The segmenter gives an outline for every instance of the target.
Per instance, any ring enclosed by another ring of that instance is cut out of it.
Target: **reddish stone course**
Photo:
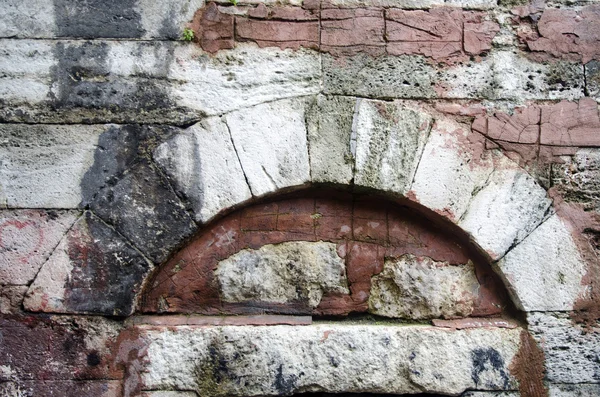
[[[131,325],[152,325],[175,326],[187,325],[188,326],[219,326],[232,325],[236,326],[253,325],[257,326],[262,325],[308,325],[312,324],[312,316],[289,316],[275,315],[225,316],[183,316],[179,315],[163,316],[151,316],[138,316],[131,318]]]
[[[225,12],[226,6],[210,3],[196,14],[192,26],[197,33],[198,41],[205,51],[213,53],[221,49],[233,48],[234,40],[241,42],[252,41],[262,47],[273,46],[282,48],[294,48],[303,47],[320,50],[338,56],[344,56],[365,53],[375,56],[386,54],[394,55],[419,54],[438,60],[461,60],[470,55],[477,55],[489,50],[494,36],[500,30],[497,23],[485,20],[487,14],[482,12],[463,11],[455,8],[435,8],[428,11],[374,8],[340,8],[325,4],[306,2],[302,7],[286,6],[266,6],[262,4],[249,9],[244,15],[234,15]]]
[[[574,154],[581,147],[600,147],[600,115],[597,102],[590,98],[584,98],[576,102],[563,101],[559,103],[548,105],[533,105],[516,109],[513,115],[498,112],[491,116],[480,115],[473,120],[472,129],[484,135],[497,145],[508,151],[519,153],[524,161],[533,161],[539,158],[546,161],[556,161],[557,156]]]
[[[541,55],[548,55],[559,58],[581,60],[584,64],[593,59],[600,60],[600,5],[590,5],[579,10],[553,9],[545,9],[537,24],[537,33],[530,33],[523,36],[529,49]],[[526,16],[527,12],[520,8],[514,11],[520,17]]]
[[[326,197],[310,195],[302,198],[284,199],[252,206],[233,213],[204,230],[169,261],[158,269],[148,283],[142,299],[142,312],[196,313],[201,314],[260,314],[265,313],[319,315],[343,315],[352,312],[366,312],[372,276],[382,272],[385,257],[398,257],[405,254],[430,257],[437,261],[445,261],[451,264],[464,264],[471,260],[476,264],[476,274],[481,286],[479,296],[473,315],[480,316],[497,315],[508,300],[500,280],[484,261],[435,224],[409,208],[368,197]],[[228,303],[221,301],[218,284],[214,275],[218,262],[246,248],[258,249],[264,245],[281,243],[289,241],[326,241],[336,243],[340,257],[345,260],[350,291],[350,295],[332,294],[324,296],[316,310],[301,302],[282,304],[263,302]]]

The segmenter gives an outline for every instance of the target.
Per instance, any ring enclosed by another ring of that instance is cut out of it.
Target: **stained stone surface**
[[[312,308],[317,307],[324,293],[349,294],[344,260],[336,253],[336,244],[323,242],[287,242],[280,244],[266,245],[257,250],[245,249],[220,262],[215,272],[220,288],[220,295],[225,302],[263,301],[278,303],[301,302]]]
[[[417,319],[465,317],[471,314],[477,296],[479,286],[472,263],[455,266],[451,266],[447,263],[435,261],[426,257],[416,257],[412,255],[405,255],[395,259],[386,259],[383,272],[373,277],[369,300],[369,309],[371,313],[388,317]]]
[[[24,307],[28,310],[36,312],[63,313],[86,313],[113,316],[130,315],[133,309],[135,295],[139,292],[143,281],[151,268],[151,264],[116,232],[91,213],[86,212],[60,242],[52,254],[44,264],[31,285],[24,300]]]
[[[431,128],[432,118],[428,114],[404,107],[397,103],[390,103],[378,101],[360,100],[357,106],[355,164],[355,177],[354,181],[356,185],[373,188],[386,192],[405,194],[409,188],[420,157]]]
[[[138,328],[148,346],[142,376],[144,388],[152,390],[168,390],[195,391],[201,395],[228,396],[287,395],[297,392],[315,391],[361,393],[367,392],[397,394],[422,392],[460,394],[467,389],[484,390],[516,390],[517,383],[508,369],[520,345],[520,329],[507,330],[494,328],[452,332],[425,326],[409,326],[320,324],[311,326],[201,327],[181,327],[171,330],[156,328]]]
[[[192,204],[196,221],[207,222],[224,209],[230,208],[251,198],[251,194],[231,139],[227,125],[218,117],[207,119],[189,128],[158,147],[154,152],[154,159],[173,181],[178,191],[182,193]]]

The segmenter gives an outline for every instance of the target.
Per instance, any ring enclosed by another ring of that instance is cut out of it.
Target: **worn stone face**
[[[421,154],[431,128],[431,117],[425,113],[402,107],[399,104],[364,100],[359,100],[357,106],[355,162],[355,185],[373,188],[383,191],[404,194],[408,191]]]
[[[335,244],[322,242],[288,242],[277,245],[266,245],[257,250],[243,250],[224,260],[220,261],[215,272],[220,288],[220,296],[228,302],[263,301],[282,303],[297,301],[302,302],[312,308],[317,307],[324,293],[349,294],[344,262],[337,253]]]
[[[115,231],[89,212],[86,212],[61,241],[38,273],[24,300],[24,307],[29,311],[56,313],[86,313],[119,316],[129,315],[133,311],[134,299],[151,267],[149,263]]]
[[[134,166],[115,183],[107,186],[101,190],[90,204],[91,209],[101,218],[115,227],[118,232],[122,234],[138,249],[155,262],[162,262],[176,246],[196,230],[196,226],[180,200],[173,191],[171,187],[150,162],[142,161]]]
[[[486,184],[476,192],[471,201],[467,210],[459,222],[459,226],[471,234],[476,242],[494,259],[499,259],[510,249],[529,235],[545,218],[548,214],[551,202],[545,190],[529,175],[518,169],[498,169],[491,174]]]
[[[369,311],[374,314],[391,317],[416,319],[464,317],[470,315],[473,309],[479,286],[472,263],[456,266],[450,266],[446,263],[433,261],[431,258],[406,255],[396,259],[386,259],[383,272],[373,277],[369,303]]]
[[[597,331],[585,332],[580,325],[574,325],[567,313],[553,312],[534,312],[527,315],[530,330],[534,337],[539,343],[544,352],[546,360],[546,377],[549,382],[556,383],[583,384],[596,382],[600,368],[598,361],[598,346],[600,339]],[[568,389],[560,393],[555,390],[557,396],[570,395],[578,396],[576,393],[564,394]],[[599,389],[596,384],[591,390]]]
[[[587,93],[590,97],[595,98],[598,102],[600,99],[600,61],[595,60],[588,62],[585,66],[586,87]]]
[[[356,102],[354,98],[318,96],[316,101],[311,107],[307,115],[308,143],[312,182],[318,183],[330,183],[349,184],[353,178],[354,157],[351,146]]]
[[[87,170],[92,164],[100,135],[105,131],[105,126],[70,126],[4,124],[0,126],[0,156],[2,160],[2,166],[0,170],[0,206],[16,208],[77,208],[81,199],[81,183]]]
[[[591,148],[578,150],[575,155],[567,158],[563,164],[554,164],[552,168],[552,183],[554,187],[560,191],[562,195],[567,201],[579,203],[587,210],[600,211],[600,149],[594,149]]]
[[[286,187],[300,185],[310,181],[310,169],[308,157],[307,136],[307,128],[305,123],[306,99],[295,99],[274,102],[230,113],[225,116],[225,121],[230,130],[234,145],[253,195],[260,196]]]
[[[552,215],[532,232],[520,243],[505,255],[497,264],[501,274],[509,288],[514,301],[521,310],[530,311],[559,310],[572,310],[576,299],[585,294],[585,287],[581,283],[586,270],[586,266],[581,257],[566,225],[557,215]]]
[[[516,382],[507,368],[519,347],[519,329],[511,330],[493,328],[453,332],[429,327],[348,325],[323,324],[314,326],[228,327],[198,328],[180,327],[175,331],[140,329],[148,343],[148,354],[142,374],[144,387],[153,390],[170,390],[195,391],[201,395],[225,396],[279,395],[313,391],[362,393],[367,392],[399,394],[424,392],[460,394],[467,389],[482,390],[515,390]]]
[[[0,285],[27,285],[33,280],[42,265],[47,259],[68,230],[79,216],[78,212],[61,211],[21,210],[13,211],[0,211]]]
[[[205,222],[210,220],[222,210],[232,207],[251,198],[251,194],[243,172],[236,152],[233,146],[227,125],[219,118],[209,118],[189,128],[158,147],[154,152],[154,158],[174,183],[178,191],[182,193],[192,204],[196,221]]]

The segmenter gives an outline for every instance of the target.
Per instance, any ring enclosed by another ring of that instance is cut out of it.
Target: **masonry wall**
[[[600,396],[600,5],[597,1],[381,0],[305,0],[210,2],[199,0],[0,1],[0,396],[139,396],[158,397],[290,395],[304,393],[349,393],[458,395],[466,397]]]

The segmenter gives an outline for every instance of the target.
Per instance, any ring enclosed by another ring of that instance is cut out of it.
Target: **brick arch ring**
[[[466,390],[511,390],[523,385],[540,388],[543,367],[528,335],[517,318],[477,318],[478,328],[470,316],[510,316],[499,308],[507,302],[500,289],[480,282],[487,274],[485,265],[492,265],[520,311],[569,311],[586,292],[581,276],[586,268],[567,224],[556,215],[546,191],[525,171],[499,151],[485,150],[483,142],[462,124],[424,105],[408,101],[383,101],[343,97],[313,96],[267,102],[218,117],[209,117],[170,138],[153,151],[153,160],[181,195],[187,198],[196,221],[206,226],[152,272],[149,266],[122,266],[113,274],[100,275],[90,282],[107,284],[109,303],[89,300],[89,285],[70,285],[68,297],[47,280],[68,279],[74,270],[51,266],[61,262],[52,257],[38,275],[23,304],[30,310],[68,312],[77,305],[77,312],[106,312],[125,316],[133,313],[230,314],[344,315],[350,312],[367,312],[392,319],[392,325],[315,323],[312,327],[199,327],[202,317],[179,316],[177,332],[165,326],[168,317],[135,316],[130,346],[142,346],[134,384],[146,390],[190,390],[205,395],[284,395],[305,391],[407,393],[426,392],[458,394]],[[84,249],[75,244],[57,253],[76,251],[93,260],[97,254],[87,233],[104,233],[102,223],[90,212],[71,229]],[[438,282],[443,296],[427,291],[405,306],[396,292],[407,287],[412,294]],[[440,326],[394,324],[396,318],[418,321],[435,319]],[[529,362],[541,364],[533,380],[524,375]],[[134,251],[115,246],[125,264]],[[319,265],[315,273],[302,268],[306,258]],[[427,284],[401,278],[410,273]],[[111,290],[115,279],[128,280]],[[208,263],[206,278],[200,265]],[[356,373],[370,369],[357,381]],[[234,234],[245,235],[242,245]],[[275,283],[274,275],[288,275]],[[275,267],[292,263],[293,269]],[[228,315],[218,320],[228,325]],[[443,318],[463,321],[444,323]]]

